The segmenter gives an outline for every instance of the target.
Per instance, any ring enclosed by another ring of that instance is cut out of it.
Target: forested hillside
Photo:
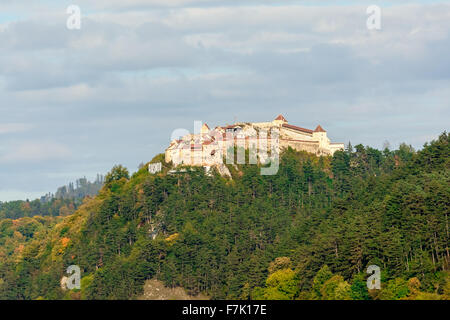
[[[59,187],[55,194],[49,193],[39,199],[22,201],[22,200],[0,203],[0,219],[7,218],[12,219],[16,219],[24,217],[43,216],[63,216],[71,214],[75,211],[82,202],[85,197],[90,196],[95,196],[103,185],[103,176],[97,175],[96,181],[92,182],[89,181],[85,178],[76,179],[75,185],[72,183],[66,186]]]
[[[445,133],[418,152],[405,145],[394,151],[381,151],[360,145],[329,157],[320,157],[290,149],[283,152],[278,175],[261,176],[257,165],[229,166],[233,179],[205,175],[203,169],[194,168],[186,173],[168,175],[169,164],[164,164],[163,173],[152,175],[144,167],[130,177],[126,168],[117,165],[105,178],[105,184],[98,196],[86,200],[74,214],[27,227],[28,223],[21,220],[2,220],[0,226],[0,246],[9,245],[0,259],[0,299],[132,299],[141,294],[145,279],[157,278],[170,287],[183,286],[192,296],[200,292],[217,299],[450,299],[449,261],[450,157],[449,135]],[[62,291],[59,282],[68,265],[78,264],[82,271],[81,290]],[[373,264],[381,267],[381,290],[366,290],[366,267]],[[28,236],[20,250],[12,250],[12,238]]]

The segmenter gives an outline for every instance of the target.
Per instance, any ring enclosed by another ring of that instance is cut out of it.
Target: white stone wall
[[[268,133],[271,129],[276,128],[280,130],[280,139],[278,143],[281,149],[289,146],[297,150],[302,150],[320,155],[331,155],[338,150],[345,149],[343,144],[331,143],[326,132],[317,132],[309,133],[281,126],[285,122],[281,120],[275,120],[271,122],[266,122],[246,124],[242,123],[238,125],[243,128],[242,133],[237,135],[238,139],[233,142],[233,137],[229,134],[225,139],[222,135],[223,129],[219,127],[206,133],[208,127],[202,126],[202,133],[197,135],[191,134],[187,135],[181,138],[187,144],[183,146],[176,144],[172,145],[166,150],[165,154],[167,163],[171,161],[176,166],[180,164],[209,166],[223,163],[223,159],[227,154],[227,149],[231,146],[237,146],[246,148],[250,148],[249,142],[261,144],[253,138],[264,138],[261,133],[260,129]],[[201,149],[191,149],[190,144],[202,145]],[[214,143],[204,143],[215,139]],[[254,137],[245,140],[244,137]]]
[[[282,137],[296,140],[306,140],[310,141],[315,140],[310,133],[296,131],[296,130],[291,129],[283,127],[282,127],[280,132]]]

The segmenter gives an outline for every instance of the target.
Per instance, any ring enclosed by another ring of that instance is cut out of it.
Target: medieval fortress
[[[327,136],[327,132],[319,125],[313,130],[307,129],[289,124],[283,116],[279,115],[276,119],[270,122],[250,123],[236,123],[232,125],[211,129],[204,123],[198,133],[188,134],[178,139],[173,140],[165,152],[165,162],[171,162],[175,166],[181,165],[200,166],[208,167],[223,164],[226,156],[226,163],[232,164],[234,159],[234,149],[244,151],[237,155],[237,163],[245,164],[245,150],[249,150],[249,164],[264,163],[278,154],[280,149],[291,147],[299,151],[305,151],[319,155],[333,155],[335,151],[344,149],[344,143],[332,143]]]
[[[207,167],[222,164],[225,156],[227,164],[234,164],[234,150],[249,150],[249,164],[263,163],[278,156],[280,149],[291,147],[296,150],[305,151],[319,155],[333,155],[335,151],[344,149],[344,143],[331,143],[325,130],[319,125],[314,130],[306,129],[291,124],[281,115],[271,122],[249,123],[236,123],[232,125],[211,129],[204,123],[198,133],[188,134],[178,139],[173,140],[165,152],[165,162],[171,162],[175,166],[181,165],[202,166]],[[237,152],[237,164],[245,164],[245,152]]]

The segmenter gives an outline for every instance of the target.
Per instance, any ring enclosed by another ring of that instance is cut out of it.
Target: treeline
[[[58,188],[55,194],[54,198],[59,199],[82,199],[88,196],[95,196],[104,184],[104,176],[97,174],[95,181],[91,182],[84,178],[77,179],[75,183],[69,183],[69,185]]]
[[[403,276],[388,280],[384,277],[380,280],[385,284],[379,289],[367,289],[367,283],[363,274],[356,275],[351,281],[346,281],[342,275],[333,273],[326,264],[317,272],[312,280],[311,286],[306,291],[301,291],[301,285],[302,281],[301,274],[293,270],[290,258],[286,257],[279,257],[269,265],[269,274],[266,280],[264,288],[255,288],[251,294],[251,299],[264,300],[290,300],[294,299],[309,300],[369,300],[373,299],[386,300],[450,300],[450,280],[448,274],[442,273],[441,279],[438,280],[438,285],[433,292],[427,292],[423,291],[421,282],[416,276],[406,280]],[[245,298],[249,297],[250,292],[244,290]],[[372,279],[368,279],[370,284]]]
[[[39,199],[22,201],[22,200],[6,202],[0,202],[0,219],[16,219],[24,217],[43,216],[65,216],[74,212],[82,202],[85,197],[90,196],[96,196],[103,185],[104,181],[104,177],[101,175],[97,175],[96,180],[91,182],[84,178],[77,179],[75,183],[70,183],[66,186],[59,187],[55,194],[50,193],[44,196]]]
[[[168,286],[183,286],[191,294],[202,292],[216,299],[448,299],[449,273],[450,153],[449,135],[445,133],[418,152],[404,144],[397,150],[379,150],[359,145],[337,153],[332,157],[319,157],[290,149],[282,153],[279,172],[272,176],[261,176],[259,167],[253,165],[229,167],[233,180],[224,179],[217,174],[210,178],[200,167],[177,175],[166,175],[169,165],[165,163],[162,174],[150,175],[145,167],[130,177],[125,167],[117,166],[105,177],[105,185],[97,197],[86,202],[77,212],[25,247],[21,254],[0,266],[0,298],[13,299],[59,298],[86,299],[130,299],[141,293],[145,279],[158,278]],[[81,291],[61,291],[59,282],[67,265],[79,264],[83,275]],[[381,270],[381,290],[369,292],[365,284],[368,265],[378,265]]]

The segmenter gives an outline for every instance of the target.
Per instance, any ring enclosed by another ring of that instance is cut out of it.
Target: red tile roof
[[[274,119],[277,120],[281,120],[287,122],[287,121],[280,113],[280,116],[279,114],[277,118]]]
[[[326,132],[319,124],[314,131],[315,132]]]
[[[291,141],[308,143],[312,143],[317,144],[318,142],[319,141],[311,140],[303,140],[291,139],[287,139],[283,138],[279,140],[286,141]]]
[[[202,150],[202,145],[200,144],[191,144],[191,150]]]
[[[307,133],[313,133],[313,131],[312,130],[303,128],[296,126],[288,124],[284,124],[281,126],[295,130],[300,131]]]

